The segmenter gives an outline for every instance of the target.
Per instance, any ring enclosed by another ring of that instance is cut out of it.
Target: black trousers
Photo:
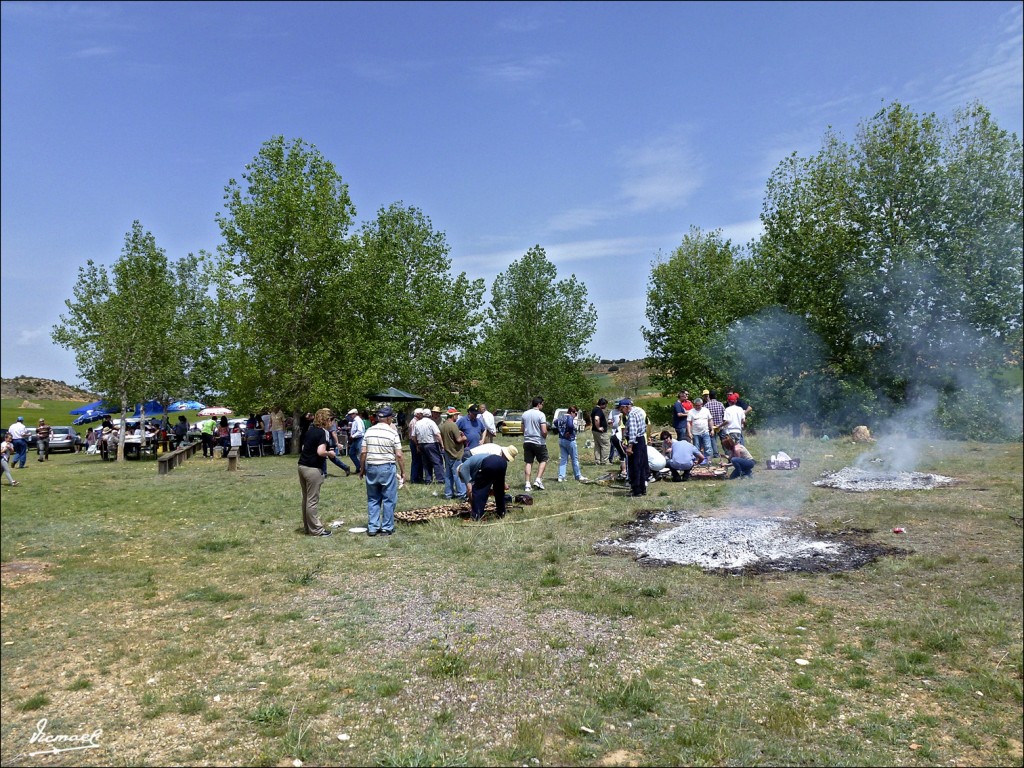
[[[633,496],[646,495],[646,485],[649,472],[649,464],[646,441],[644,437],[640,437],[632,446],[632,453],[628,454],[628,461],[627,465],[629,482]]]
[[[478,468],[473,480],[473,492],[471,504],[472,515],[474,520],[478,520],[483,516],[488,497],[493,490],[495,498],[497,517],[502,518],[506,515],[505,486],[508,463],[504,456],[498,455],[486,457]]]

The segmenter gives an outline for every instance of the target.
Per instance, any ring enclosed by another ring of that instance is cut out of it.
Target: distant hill
[[[69,385],[64,382],[41,378],[24,376],[20,376],[10,379],[4,378],[0,380],[0,397],[6,399],[29,400],[33,401],[50,400],[91,402],[98,398],[94,395],[82,389]]]

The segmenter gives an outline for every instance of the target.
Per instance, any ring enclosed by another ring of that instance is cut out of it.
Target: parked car
[[[68,426],[55,426],[51,428],[51,435],[49,441],[49,452],[66,451],[74,453],[78,451],[83,442],[81,437],[76,430]]]
[[[25,433],[24,438],[29,449],[34,451],[36,447],[36,427],[27,427]]]
[[[504,410],[495,415],[495,423],[498,430],[503,436],[514,435],[519,435],[523,433],[523,428],[522,421],[523,411],[519,410]]]

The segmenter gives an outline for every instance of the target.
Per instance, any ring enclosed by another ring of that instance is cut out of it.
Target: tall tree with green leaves
[[[225,189],[225,213],[216,217],[225,241],[220,250],[228,261],[233,280],[221,288],[232,300],[226,312],[231,342],[223,351],[229,372],[225,387],[234,405],[248,409],[265,408],[277,403],[292,411],[297,421],[301,411],[322,406],[336,396],[341,374],[336,354],[345,341],[337,335],[348,324],[343,298],[352,255],[347,236],[355,211],[346,185],[333,165],[313,146],[278,135],[265,143],[242,175],[242,183],[231,178]]]
[[[1019,366],[1021,344],[1022,248],[1022,158],[1020,138],[998,128],[984,108],[976,105],[956,113],[952,121],[944,122],[930,114],[918,115],[902,104],[892,103],[862,125],[854,143],[846,145],[829,132],[821,152],[805,161],[794,156],[780,165],[770,181],[762,219],[766,230],[758,248],[777,288],[776,298],[789,312],[803,317],[828,346],[830,364],[841,375],[857,379],[882,402],[899,403],[923,390],[940,389],[952,396],[965,380],[986,377],[1007,361]]]
[[[659,258],[652,268],[648,283],[646,316],[648,324],[641,329],[648,348],[648,365],[652,370],[651,380],[666,392],[675,392],[683,388],[700,390],[704,386],[714,388],[725,383],[707,351],[733,320],[755,312],[764,306],[766,295],[760,284],[760,275],[742,248],[723,238],[721,231],[705,232],[693,226],[669,258]]]
[[[472,352],[476,381],[475,390],[480,398],[509,407],[529,407],[531,397],[541,396],[552,406],[589,403],[594,395],[594,384],[584,375],[592,360],[587,349],[596,329],[597,311],[589,300],[586,287],[575,275],[559,280],[557,270],[541,246],[536,245],[495,279],[479,342]]]
[[[484,285],[482,280],[469,280],[465,274],[451,275],[450,249],[443,232],[435,231],[429,218],[418,209],[398,202],[380,209],[375,220],[363,224],[355,240],[351,273],[346,277],[344,322],[352,339],[339,354],[343,354],[354,396],[392,386],[424,396],[433,403],[450,401],[452,392],[465,389],[465,350],[472,345],[480,323]]]
[[[57,344],[74,352],[80,375],[103,399],[120,405],[122,414],[130,412],[136,404],[155,398],[166,404],[173,398],[182,397],[205,386],[205,361],[209,340],[195,321],[195,311],[212,311],[209,289],[214,271],[207,255],[189,256],[171,263],[152,235],[137,220],[126,235],[121,255],[110,270],[90,260],[80,268],[73,299],[65,300],[68,312],[50,334]],[[118,461],[124,459],[124,440],[118,444]]]

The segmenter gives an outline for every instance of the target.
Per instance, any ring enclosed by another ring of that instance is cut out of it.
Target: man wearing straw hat
[[[518,449],[514,446],[500,447],[500,453],[496,454],[488,452],[473,453],[459,468],[460,477],[466,483],[471,505],[472,520],[480,520],[483,516],[488,497],[493,491],[496,505],[496,517],[503,518],[506,513],[505,492],[508,488],[506,477],[508,465],[518,454]]]

